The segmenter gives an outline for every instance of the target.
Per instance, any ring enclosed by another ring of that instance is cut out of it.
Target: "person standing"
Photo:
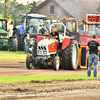
[[[87,73],[89,78],[91,75],[91,69],[93,62],[94,64],[94,77],[97,77],[97,66],[99,58],[98,53],[99,50],[100,52],[100,45],[96,40],[96,35],[93,35],[92,38],[93,39],[89,42],[88,43],[86,49],[87,50],[89,50],[88,65],[88,72]]]
[[[28,33],[27,36],[25,40],[25,53],[26,55],[29,51],[31,39],[30,40],[30,35]]]

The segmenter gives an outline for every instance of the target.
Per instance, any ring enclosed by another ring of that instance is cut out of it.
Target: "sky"
[[[17,2],[25,4],[27,4],[27,1],[30,3],[32,3],[34,1],[38,1],[40,0],[17,0]],[[42,0],[42,1],[43,1],[44,0]]]
[[[27,4],[27,1],[30,3],[32,3],[34,1],[43,1],[45,0],[17,0],[18,3]],[[4,2],[4,0],[1,1]]]

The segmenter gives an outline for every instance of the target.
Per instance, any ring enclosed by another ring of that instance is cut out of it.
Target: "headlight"
[[[42,51],[38,50],[38,54],[42,54]]]
[[[47,51],[43,51],[43,54],[47,54]]]

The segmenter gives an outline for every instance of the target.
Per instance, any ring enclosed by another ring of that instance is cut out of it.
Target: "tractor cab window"
[[[33,19],[33,18],[29,19],[29,33],[38,33],[38,28],[42,28],[42,26],[41,25],[43,25],[43,19]],[[40,24],[42,24],[40,25]]]
[[[71,22],[66,22],[66,28],[71,32],[75,32],[76,31],[75,28],[75,22],[73,22],[69,21]]]
[[[6,20],[0,20],[0,29],[7,30],[7,25]]]
[[[100,25],[89,25],[89,29],[88,36],[92,36],[93,34],[97,34],[95,35],[100,36]]]
[[[80,30],[84,30],[84,25],[82,23],[78,23],[78,29]]]
[[[22,23],[23,29],[24,27],[24,32],[26,32],[26,18],[24,18]]]
[[[30,34],[33,33],[37,33],[38,27],[40,28],[39,24],[42,24],[43,26],[43,19],[35,18],[30,18],[28,19],[27,20],[27,25],[28,23],[27,28],[28,26],[28,31]],[[25,17],[22,23],[22,25],[24,29],[25,33],[26,31],[26,17]]]

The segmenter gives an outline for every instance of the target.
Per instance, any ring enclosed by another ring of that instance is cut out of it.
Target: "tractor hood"
[[[4,30],[0,29],[0,33],[4,33],[7,34],[8,32]]]
[[[57,40],[55,39],[43,39],[39,41],[37,47],[37,55],[46,55],[55,54],[57,50]]]
[[[48,45],[53,43],[57,40],[52,39],[48,40],[50,39],[44,39],[40,41],[39,41],[38,45]]]

